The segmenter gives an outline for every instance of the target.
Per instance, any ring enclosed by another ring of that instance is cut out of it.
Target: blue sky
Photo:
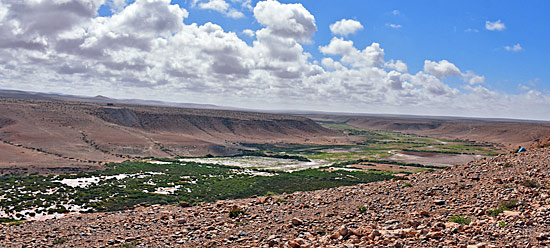
[[[513,94],[519,91],[518,84],[527,84],[539,90],[550,90],[550,72],[548,60],[550,53],[549,43],[550,39],[550,14],[550,1],[504,1],[500,0],[486,1],[375,1],[371,0],[351,1],[327,1],[311,0],[309,1],[279,1],[286,3],[300,3],[315,16],[318,29],[314,36],[314,43],[304,46],[305,50],[313,54],[315,58],[321,57],[318,46],[328,44],[333,36],[330,31],[329,25],[343,18],[358,20],[363,24],[364,29],[348,37],[355,42],[357,47],[364,47],[374,42],[382,43],[388,59],[400,59],[407,63],[411,71],[421,70],[425,59],[436,60],[447,59],[459,67],[474,71],[486,77],[489,88]],[[236,20],[223,17],[220,13],[210,10],[188,8],[190,12],[188,21],[198,23],[213,22],[218,24],[228,31],[239,33],[246,28],[257,29],[261,26],[253,18],[250,11],[243,10],[247,17]],[[490,31],[485,28],[485,22],[501,20],[507,28],[502,31]],[[519,43],[525,49],[517,53],[504,50],[506,46],[512,46]],[[171,1],[185,7],[190,5],[184,1]],[[402,25],[399,29],[389,28],[386,24]],[[259,1],[252,1],[253,5]]]
[[[436,1],[318,1],[185,0],[73,0],[66,4],[47,1],[10,3],[0,0],[0,37],[0,45],[6,49],[0,54],[0,88],[110,96],[120,98],[135,98],[225,105],[245,108],[318,110],[351,112],[549,119],[546,108],[550,101],[550,73],[548,69],[550,30],[549,1]],[[340,26],[331,31],[331,25]]]
[[[313,43],[304,45],[304,49],[318,59],[322,56],[317,47],[329,43],[333,36],[328,28],[331,24],[344,18],[360,21],[365,29],[347,37],[355,42],[357,47],[365,47],[374,42],[382,43],[387,58],[404,60],[412,71],[421,70],[425,59],[436,60],[448,59],[459,67],[474,71],[485,76],[488,88],[516,95],[521,90],[518,84],[524,84],[541,91],[550,91],[550,72],[547,60],[550,56],[550,49],[548,43],[550,39],[550,14],[550,1],[540,0],[526,2],[522,1],[491,0],[483,1],[468,0],[464,1],[437,1],[431,0],[409,1],[380,1],[372,0],[350,1],[304,0],[306,1],[278,1],[282,3],[300,3],[315,16],[317,27]],[[237,33],[244,40],[250,43],[252,39],[241,33],[244,29],[258,29],[262,26],[254,19],[252,11],[245,8],[238,8],[246,16],[238,19],[227,18],[221,13],[211,10],[192,7],[192,1],[172,0],[171,3],[177,4],[191,13],[185,22],[202,24],[209,22],[221,25],[225,30]],[[490,31],[485,28],[485,22],[501,20],[507,28],[502,31]],[[518,52],[507,51],[505,47],[520,44],[523,50]],[[109,6],[105,5],[99,14],[103,16],[112,15]],[[400,28],[390,28],[391,24],[400,25]],[[255,6],[258,1],[252,1],[250,5]],[[456,84],[451,78],[449,84]]]

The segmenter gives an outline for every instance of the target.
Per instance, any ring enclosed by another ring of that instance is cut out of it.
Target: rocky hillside
[[[116,162],[134,158],[150,156],[159,157],[173,157],[179,155],[192,155],[197,156],[209,154],[220,155],[235,154],[244,148],[240,143],[268,143],[272,142],[329,144],[337,143],[347,138],[341,134],[324,128],[307,118],[285,115],[223,110],[192,109],[168,107],[142,106],[47,100],[0,98],[0,174],[11,172],[35,172],[56,173],[81,171],[100,168],[104,162]]]
[[[140,206],[123,212],[90,214],[71,216],[57,220],[32,222],[0,227],[0,243],[5,247],[37,246],[80,247],[99,247],[112,246],[135,247],[351,247],[549,247],[550,240],[550,148],[541,145],[523,153],[498,156],[443,170],[402,176],[388,181],[310,192],[207,203],[200,206]]]

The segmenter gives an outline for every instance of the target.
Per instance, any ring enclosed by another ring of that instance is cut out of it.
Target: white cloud
[[[400,29],[402,26],[398,24],[387,23],[386,26],[387,27],[389,27],[395,29]]]
[[[505,46],[505,50],[514,52],[518,52],[524,50],[519,43],[518,43],[513,46]]]
[[[120,12],[128,4],[128,0],[107,0],[106,2],[110,7],[113,12]]]
[[[198,4],[199,8],[204,9],[209,9],[217,11],[221,13],[223,13],[229,8],[229,4],[223,0],[210,0],[207,2],[203,2]]]
[[[200,2],[199,4],[196,0],[191,3],[192,6],[194,6],[198,3],[198,7],[202,9],[208,9],[216,11],[223,14],[228,17],[236,19],[245,17],[244,16],[244,14],[234,8],[231,8],[230,4],[228,3],[224,0],[209,0],[206,2]]]
[[[358,31],[363,29],[362,25],[359,21],[346,19],[342,19],[342,20],[336,22],[330,25],[330,29],[333,34],[338,35],[345,36],[356,33]]]
[[[334,55],[339,55],[343,57],[339,60],[344,64],[349,65],[356,68],[369,67],[373,66],[378,67],[384,66],[384,51],[379,44],[374,42],[361,51],[355,48],[353,41],[348,41],[341,38],[337,38],[335,36],[327,46],[320,46],[319,49],[323,54]]]
[[[394,10],[393,9],[392,14],[396,16],[399,15],[400,15],[400,11],[398,10]]]
[[[425,60],[424,65],[424,71],[429,73],[437,77],[438,78],[443,78],[449,76],[460,76],[461,74],[460,70],[453,64],[446,60],[442,60],[438,62],[431,61],[429,60]]]
[[[424,71],[431,74],[440,79],[444,78],[448,76],[457,76],[461,78],[465,82],[471,85],[485,83],[485,77],[478,75],[471,71],[467,71],[463,74],[458,67],[452,63],[446,60],[442,60],[438,62],[431,61],[429,60],[425,60]]]
[[[263,1],[258,3],[254,9],[254,15],[258,22],[268,28],[270,32],[278,36],[288,38],[292,38],[302,42],[309,42],[312,35],[317,29],[314,16],[304,8],[302,4],[282,4],[277,1],[269,0],[271,1]]]
[[[506,27],[504,23],[502,23],[500,19],[498,20],[493,22],[489,21],[486,21],[485,26],[486,29],[492,31],[502,31],[506,29]]]
[[[97,17],[97,10],[102,2],[74,1],[62,8],[58,1],[29,2],[25,1],[15,2],[10,6],[0,2],[0,87],[76,94],[105,95],[122,98],[138,98],[220,104],[239,107],[312,109],[330,111],[349,111],[385,113],[432,114],[537,118],[546,114],[550,99],[547,94],[531,89],[515,95],[493,91],[483,87],[484,77],[467,70],[463,73],[457,66],[446,60],[437,62],[425,61],[424,71],[410,72],[402,60],[385,60],[383,47],[378,43],[373,43],[359,50],[352,41],[334,37],[329,44],[322,44],[318,49],[328,57],[319,58],[320,63],[312,62],[312,56],[304,50],[301,43],[310,41],[316,29],[315,19],[301,4],[284,4],[274,1],[259,2],[254,11],[254,15],[263,27],[259,30],[244,30],[244,34],[254,34],[252,44],[246,44],[236,33],[225,31],[221,26],[208,22],[204,24],[184,23],[189,13],[168,0],[137,0],[109,17]],[[452,87],[444,81],[446,76],[457,76],[465,82],[459,88]],[[57,22],[53,16],[62,16],[62,22]],[[226,1],[238,5],[246,1]],[[516,110],[518,104],[527,107]]]
[[[331,58],[323,58],[321,64],[326,68],[330,70],[345,70],[345,67],[340,63],[336,61],[335,61]]]
[[[345,40],[342,38],[338,38],[334,37],[329,44],[330,45],[318,47],[320,48],[319,49],[322,53],[332,55],[347,55],[352,53],[359,52],[355,49],[353,41]]]
[[[463,79],[471,85],[477,84],[481,84],[485,83],[485,77],[483,76],[478,75],[471,71],[467,71],[467,72],[462,74]]]
[[[242,31],[242,33],[252,38],[255,36],[255,31],[254,31],[250,29],[246,29]]]
[[[408,71],[408,67],[407,66],[403,61],[399,60],[393,61],[395,60],[390,60],[385,63],[385,66],[386,68],[395,69],[396,71],[404,73]]]

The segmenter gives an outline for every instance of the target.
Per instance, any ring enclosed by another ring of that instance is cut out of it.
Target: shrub
[[[519,202],[516,200],[508,200],[506,201],[501,201],[498,206],[497,208],[491,209],[486,212],[487,214],[487,215],[496,217],[497,216],[505,211],[507,211],[516,208],[518,205],[519,207]]]
[[[456,215],[449,218],[448,221],[451,222],[457,223],[463,225],[469,225],[471,223],[472,219],[472,218],[459,215]]]
[[[62,244],[68,241],[68,239],[64,238],[56,238],[53,242],[53,244]]]
[[[239,208],[233,208],[229,213],[229,217],[232,218],[236,218],[240,216],[241,215],[246,215],[247,213],[243,210]]]
[[[366,206],[359,206],[357,207],[360,213],[365,213],[367,210]]]
[[[523,186],[531,188],[538,188],[539,186],[537,182],[533,180],[523,180],[520,184]]]
[[[506,227],[507,225],[507,223],[502,221],[497,224],[501,227]]]
[[[273,196],[278,194],[276,193],[271,191],[267,191],[264,195],[265,196]]]

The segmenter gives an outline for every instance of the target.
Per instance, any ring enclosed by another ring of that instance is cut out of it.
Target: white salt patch
[[[156,188],[154,192],[152,192],[152,193],[168,195],[170,194],[174,194],[178,189],[182,187],[181,185],[177,185],[173,187],[162,187]]]

